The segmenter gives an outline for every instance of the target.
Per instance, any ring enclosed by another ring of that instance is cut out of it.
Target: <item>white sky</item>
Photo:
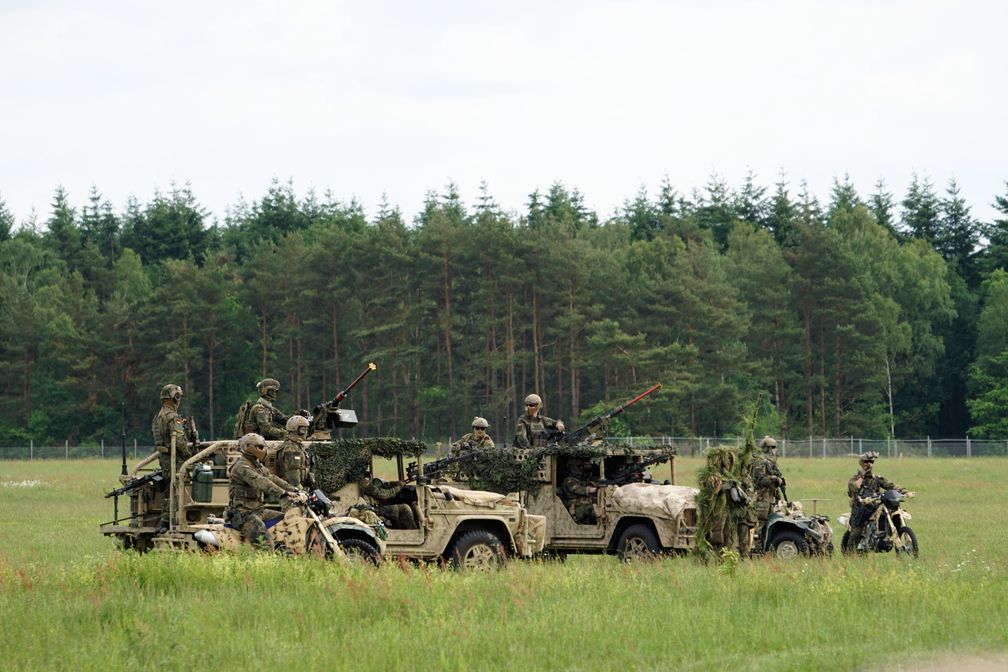
[[[990,219],[992,198],[1007,191],[1008,3],[899,1],[519,2],[57,2],[0,0],[0,195],[20,221],[35,208],[44,221],[55,186],[65,186],[75,207],[85,204],[92,184],[120,211],[131,193],[145,203],[156,190],[189,180],[200,202],[220,218],[238,198],[259,199],[273,178],[292,179],[298,193],[329,188],[340,201],[358,197],[371,215],[384,191],[409,219],[420,209],[425,192],[455,180],[467,204],[474,202],[481,179],[505,209],[522,210],[530,192],[558,180],[581,191],[603,218],[645,184],[653,196],[664,174],[682,193],[703,185],[715,170],[737,188],[749,168],[770,188],[784,168],[796,193],[801,177],[825,201],[834,176],[848,174],[864,197],[883,176],[899,201],[914,171],[931,178],[940,193],[954,176],[976,217]]]

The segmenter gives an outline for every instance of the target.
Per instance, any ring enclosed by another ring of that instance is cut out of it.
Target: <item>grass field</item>
[[[469,575],[393,562],[379,569],[269,556],[215,556],[122,553],[98,533],[98,524],[111,518],[111,502],[101,494],[114,485],[118,467],[113,461],[0,462],[0,669],[247,669],[405,670],[671,670],[878,670],[892,664],[913,665],[936,655],[1008,651],[1008,507],[1003,500],[1008,460],[992,459],[879,460],[878,472],[919,493],[908,505],[921,547],[921,558],[913,562],[887,555],[780,562],[762,559],[734,565],[704,565],[691,558],[669,558],[653,563],[622,565],[613,557],[577,557],[565,562],[513,562],[502,573]],[[792,499],[830,498],[818,507],[833,518],[845,510],[846,481],[857,465],[851,460],[781,459]],[[699,460],[677,461],[678,482],[694,483]]]

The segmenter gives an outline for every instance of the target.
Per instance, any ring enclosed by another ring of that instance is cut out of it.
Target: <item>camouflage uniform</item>
[[[172,473],[177,473],[183,463],[193,455],[188,439],[185,419],[177,413],[177,403],[168,398],[164,398],[164,392],[170,388],[178,388],[178,398],[181,399],[181,388],[169,384],[162,393],[163,403],[159,411],[152,419],[152,432],[155,446],[158,453],[159,466],[165,476],[161,486],[164,498],[159,526],[165,528],[169,527],[170,509],[167,501]],[[174,469],[171,461],[171,448],[173,436],[175,440],[175,460]],[[177,501],[172,508],[177,509]]]
[[[561,491],[563,499],[575,521],[580,524],[595,524],[597,520],[594,507],[596,487],[591,485],[584,479],[571,474],[564,479],[561,484]]]
[[[863,465],[848,482],[848,496],[850,497],[851,511],[849,522],[849,536],[846,551],[851,552],[855,550],[863,535],[867,522],[867,508],[858,501],[859,497],[867,498],[890,489],[900,489],[895,483],[873,473],[870,465],[866,470]]]
[[[314,487],[314,479],[310,470],[310,459],[301,441],[293,438],[289,434],[275,455],[274,469],[278,477],[295,486],[309,489]]]
[[[543,447],[547,445],[550,431],[557,431],[557,420],[540,415],[533,416],[527,413],[518,418],[514,442],[515,447],[525,449],[536,447]]]
[[[229,471],[229,514],[231,524],[240,530],[243,541],[250,542],[260,548],[273,549],[273,540],[262,518],[264,511],[264,495],[270,495],[279,497],[296,488],[268,471],[268,469],[257,460],[242,453]]]
[[[479,450],[493,449],[495,444],[489,435],[484,433],[482,437],[477,438],[474,433],[467,433],[461,437],[461,439],[453,444],[450,451],[450,456],[461,456]]]
[[[388,500],[416,499],[415,490],[411,493],[407,485],[398,481],[387,483],[379,479],[370,479],[365,477],[357,481],[361,496],[371,504],[380,517],[388,521],[388,526],[393,529],[415,529],[419,527],[413,508],[406,502],[392,502]]]
[[[268,440],[276,440],[284,438],[286,432],[283,424],[288,418],[269,401],[261,397],[251,406],[242,433],[258,433]]]
[[[755,509],[759,527],[763,525],[766,521],[772,508],[779,499],[778,494],[779,489],[783,482],[776,460],[766,454],[755,456],[752,464],[751,471],[752,481],[755,487]]]

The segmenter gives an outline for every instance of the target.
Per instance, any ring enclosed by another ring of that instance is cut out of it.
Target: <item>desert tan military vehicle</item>
[[[459,569],[489,569],[503,565],[511,558],[529,558],[542,553],[546,520],[542,516],[530,515],[515,494],[503,494],[457,487],[449,484],[435,485],[428,483],[423,477],[406,480],[403,468],[404,456],[373,453],[369,473],[356,474],[330,495],[335,508],[368,520],[370,516],[383,517],[387,532],[386,557],[423,561],[438,561]],[[374,457],[384,457],[396,460],[399,479],[391,483],[372,478],[375,471]],[[419,461],[422,475],[422,455],[418,453],[407,456]],[[377,481],[380,498],[368,485]]]
[[[117,538],[124,549],[132,549],[142,553],[151,550],[199,550],[236,549],[240,543],[240,534],[227,523],[224,516],[228,503],[228,470],[238,457],[238,440],[198,443],[196,455],[184,462],[177,474],[163,474],[157,467],[158,454],[154,453],[140,462],[128,473],[123,462],[122,486],[105,495],[114,499],[114,519],[100,526],[103,535]],[[307,493],[301,506],[282,509],[279,502],[267,510],[265,521],[282,551],[293,554],[313,553],[330,557],[350,556],[378,564],[384,555],[383,530],[380,525],[371,526],[354,517],[333,514],[334,508],[322,492]],[[170,497],[178,502],[167,529],[160,529],[160,516]],[[271,457],[283,442],[275,441],[266,443]],[[128,510],[121,510],[120,498],[128,499]]]
[[[569,553],[602,553],[615,554],[625,561],[655,557],[663,553],[684,553],[694,548],[697,522],[696,489],[667,482],[659,483],[650,478],[649,466],[666,462],[674,463],[675,456],[672,451],[660,449],[632,449],[621,446],[603,445],[596,447],[593,456],[583,448],[574,454],[562,451],[536,458],[540,462],[534,472],[534,482],[523,494],[528,512],[545,517],[545,548],[548,553],[562,557]],[[569,474],[594,491],[580,499],[590,498],[590,507],[576,504],[562,485]],[[525,451],[527,458],[534,451]]]

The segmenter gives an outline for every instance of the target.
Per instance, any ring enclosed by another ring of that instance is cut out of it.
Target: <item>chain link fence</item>
[[[781,457],[825,458],[855,456],[867,451],[876,451],[883,457],[1008,457],[1008,440],[979,440],[966,437],[959,439],[906,439],[814,438],[778,439],[778,452]],[[121,442],[73,446],[66,441],[61,445],[28,443],[0,446],[0,459],[28,460],[100,458],[121,459]],[[611,440],[633,446],[659,445],[675,447],[681,456],[698,456],[707,448],[720,445],[740,446],[743,440],[739,437],[672,437],[633,436],[629,437],[612,437]],[[154,451],[154,446],[133,440],[127,443],[127,458],[133,460],[147,456]]]

